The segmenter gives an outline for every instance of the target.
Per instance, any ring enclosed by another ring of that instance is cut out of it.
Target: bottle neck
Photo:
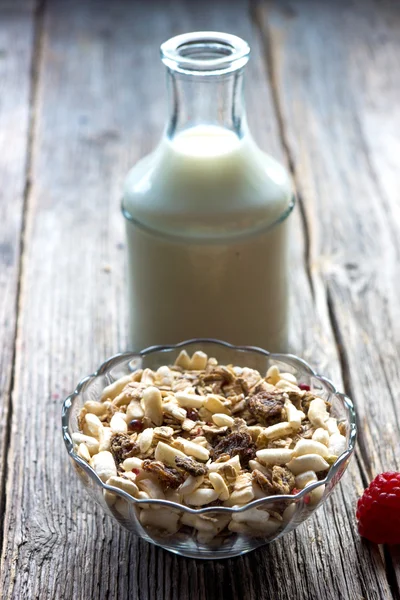
[[[246,124],[243,96],[243,69],[247,62],[250,50],[248,44],[239,37],[219,32],[192,32],[169,39],[161,47],[161,56],[168,73],[168,80],[170,115],[167,127],[167,136],[171,139],[185,130],[202,125],[223,128],[242,138]]]
[[[246,128],[246,119],[243,95],[243,69],[222,76],[212,77],[206,77],[199,75],[189,75],[176,72],[168,69],[167,81],[169,100],[169,117],[167,125],[167,136],[171,139],[186,129],[202,125],[221,127],[234,133],[241,139]]]

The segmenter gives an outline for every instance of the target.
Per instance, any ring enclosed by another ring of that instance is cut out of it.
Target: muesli
[[[154,499],[168,500],[194,509],[208,507],[241,507],[254,500],[274,495],[291,495],[326,476],[331,466],[347,447],[344,425],[331,416],[329,403],[315,395],[308,386],[298,382],[293,374],[280,372],[277,366],[271,366],[265,376],[250,368],[218,364],[217,360],[198,350],[190,357],[184,349],[173,365],[135,371],[104,388],[100,401],[87,401],[79,413],[79,431],[72,435],[77,454],[88,462],[103,482],[123,490],[135,498],[143,500]],[[171,534],[188,525],[197,529],[200,538],[210,540],[224,529],[234,532],[258,535],[270,531],[282,518],[282,514],[271,514],[261,507],[239,513],[219,514],[216,518],[176,511],[157,505],[142,504],[139,517],[142,525],[157,528]],[[322,484],[310,492],[309,502],[316,505],[323,496],[324,488]],[[111,506],[116,501],[116,496],[107,492],[107,500]]]

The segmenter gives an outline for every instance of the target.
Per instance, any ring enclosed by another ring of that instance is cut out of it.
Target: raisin
[[[139,433],[143,431],[143,421],[139,419],[132,419],[128,424],[128,431],[133,432]]]
[[[256,469],[252,473],[252,477],[266,494],[272,495],[279,494],[284,494],[286,495],[291,493],[295,485],[295,480],[294,476],[288,468],[279,466],[274,466],[271,471],[270,475],[266,475]]]
[[[261,391],[249,396],[247,400],[249,410],[263,425],[268,426],[278,423],[286,419],[286,411],[284,406],[287,396],[284,392],[276,391],[271,392],[265,391]]]
[[[240,462],[243,468],[247,467],[250,460],[254,458],[256,454],[256,448],[250,435],[245,432],[242,431],[238,432],[234,432],[221,439],[214,448],[212,452],[212,457],[214,461],[224,454],[229,454],[230,457],[239,456]]]
[[[183,470],[195,477],[207,474],[208,470],[206,466],[189,457],[186,458],[178,456],[175,459],[175,463],[178,468]]]
[[[136,442],[132,441],[129,435],[120,433],[122,434],[114,434],[111,439],[110,446],[110,450],[112,454],[117,465],[124,461],[127,458],[137,455],[139,452],[139,446]]]
[[[160,461],[153,461],[148,459],[143,461],[142,469],[146,471],[152,473],[157,477],[164,491],[170,488],[175,489],[183,483],[184,479],[183,475],[178,471],[174,468],[168,467]]]
[[[198,421],[199,419],[198,411],[196,409],[192,408],[188,408],[187,411],[187,418],[193,421]]]

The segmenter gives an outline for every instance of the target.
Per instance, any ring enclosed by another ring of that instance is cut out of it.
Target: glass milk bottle
[[[136,164],[126,178],[122,207],[126,222],[130,326],[130,344],[136,351],[152,345],[174,343],[196,337],[218,338],[235,344],[259,346],[271,351],[286,351],[288,335],[288,276],[287,271],[288,219],[293,207],[293,196],[287,170],[257,147],[247,127],[243,95],[243,73],[250,51],[246,42],[236,36],[214,32],[180,34],[161,45],[162,60],[168,70],[169,117],[163,138],[155,150]]]

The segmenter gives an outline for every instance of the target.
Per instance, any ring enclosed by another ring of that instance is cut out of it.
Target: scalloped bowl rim
[[[351,457],[355,448],[357,433],[356,415],[353,402],[346,394],[339,392],[331,381],[327,378],[318,374],[305,360],[291,353],[272,353],[258,347],[242,345],[238,346],[219,340],[211,338],[194,338],[175,344],[151,346],[141,351],[129,351],[115,354],[104,361],[94,373],[83,378],[78,384],[73,392],[65,398],[62,407],[62,420],[63,438],[69,455],[102,489],[116,494],[135,504],[156,504],[176,509],[197,515],[209,513],[240,513],[259,506],[271,504],[278,501],[298,501],[315,489],[330,482],[336,474],[340,466]],[[283,362],[288,359],[298,362],[309,374],[317,379],[328,388],[329,392],[338,397],[349,410],[349,427],[350,425],[348,447],[334,462],[325,478],[307,486],[295,494],[270,496],[252,501],[239,508],[225,507],[210,507],[195,509],[172,501],[159,499],[136,499],[123,490],[113,486],[108,485],[101,480],[92,467],[75,453],[73,443],[69,433],[68,418],[73,399],[80,394],[83,387],[107,371],[111,363],[118,359],[143,357],[153,353],[167,351],[182,348],[197,343],[209,343],[244,352],[254,352]]]

